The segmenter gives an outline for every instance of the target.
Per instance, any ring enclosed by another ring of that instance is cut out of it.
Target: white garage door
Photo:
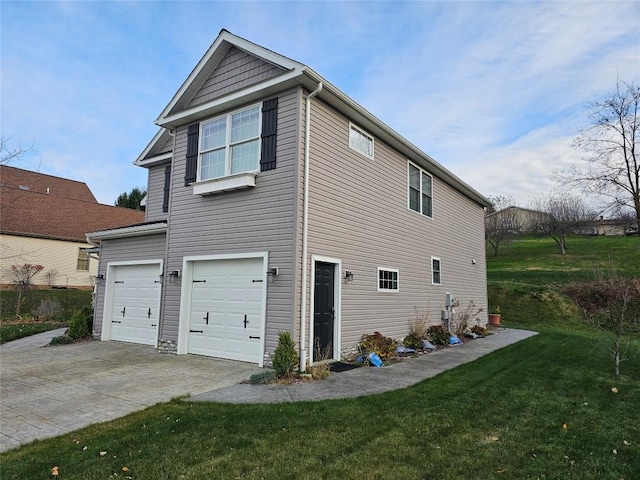
[[[125,265],[113,267],[114,277],[112,314],[111,323],[111,339],[128,342],[150,345],[156,345],[158,328],[160,290],[161,286],[159,279],[160,269],[159,264],[145,264],[141,265]]]
[[[193,264],[193,281],[191,293],[191,306],[188,342],[188,353],[259,363],[261,351],[261,329],[263,306],[263,258],[240,259],[199,261]]]

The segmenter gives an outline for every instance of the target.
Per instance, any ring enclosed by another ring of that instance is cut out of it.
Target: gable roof
[[[410,160],[419,165],[472,200],[484,207],[489,207],[491,203],[488,199],[384,123],[308,66],[286,57],[222,29],[211,46],[159,116],[155,123],[168,130],[204,119],[218,113],[252,101],[257,101],[265,97],[293,87],[302,86],[308,91],[316,90],[320,82],[323,87],[317,96],[370,133],[383,141]],[[187,107],[195,94],[203,85],[233,46],[280,68],[282,73],[223,96],[217,97],[192,107]],[[147,156],[155,148],[154,143],[160,143],[160,131],[156,140],[151,143],[143,153]],[[142,154],[134,163],[146,167]]]
[[[81,242],[86,244],[86,232],[120,227],[144,222],[145,214],[141,211],[99,204],[85,183],[26,171],[16,172],[14,167],[0,166],[0,233],[6,234]],[[31,181],[28,190],[19,188],[22,183],[15,183],[16,178],[21,182],[26,178]],[[61,195],[57,193],[60,186],[69,186],[69,190],[64,190]],[[49,194],[47,191],[45,185],[49,186]]]
[[[71,198],[78,200],[97,203],[96,199],[86,183],[54,176],[31,171],[4,165],[0,165],[0,185],[3,187],[14,187],[26,191],[37,192],[59,197]]]

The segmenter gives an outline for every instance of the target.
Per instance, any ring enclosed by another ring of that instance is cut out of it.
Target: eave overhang
[[[167,222],[164,221],[148,223],[95,232],[86,234],[88,243],[94,244],[98,241],[115,239],[135,237],[158,234],[166,233],[167,227]]]

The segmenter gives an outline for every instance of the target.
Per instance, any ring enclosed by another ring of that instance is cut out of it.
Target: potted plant
[[[500,325],[501,321],[501,311],[499,305],[495,307],[494,313],[489,313],[488,318],[489,316],[489,325],[496,326]]]

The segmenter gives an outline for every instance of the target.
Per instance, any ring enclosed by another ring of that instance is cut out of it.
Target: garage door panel
[[[260,358],[261,342],[260,338],[263,307],[263,296],[264,282],[254,280],[262,280],[263,258],[250,258],[248,259],[218,260],[195,262],[193,266],[193,286],[191,294],[191,307],[188,352],[193,353],[258,363]]]
[[[114,275],[114,281],[111,326],[111,339],[121,341],[151,345],[156,345],[159,313],[158,306],[160,295],[160,285],[159,278],[160,268],[158,264],[143,264],[141,265],[125,265],[113,267]]]

